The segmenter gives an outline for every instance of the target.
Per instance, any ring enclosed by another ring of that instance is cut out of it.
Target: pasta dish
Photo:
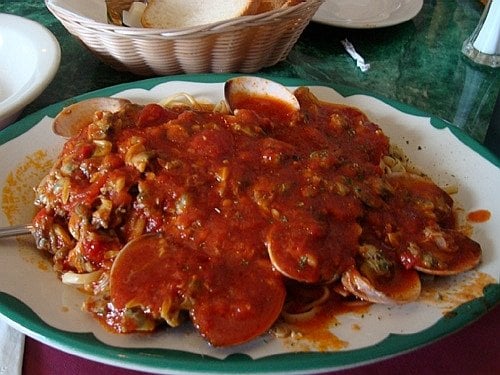
[[[294,91],[301,109],[292,111],[285,102],[257,96],[240,102],[231,112],[225,105],[206,106],[195,102],[139,105],[131,103],[116,112],[97,111],[92,122],[66,142],[52,169],[36,189],[36,205],[40,208],[33,222],[37,247],[50,253],[63,282],[80,285],[89,295],[83,308],[117,333],[147,332],[191,321],[203,337],[214,346],[228,346],[246,342],[268,331],[278,320],[311,318],[331,298],[393,304],[412,302],[420,296],[420,273],[447,276],[474,268],[481,259],[481,247],[457,228],[452,197],[423,174],[408,168],[382,131],[358,109],[319,101],[305,86]]]

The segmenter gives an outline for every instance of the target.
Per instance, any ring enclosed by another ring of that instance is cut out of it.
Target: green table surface
[[[346,85],[408,104],[432,115],[443,119],[462,129],[479,142],[484,142],[500,86],[500,69],[476,65],[461,54],[462,43],[475,29],[484,7],[478,0],[425,0],[422,10],[416,17],[409,21],[395,26],[375,29],[347,29],[311,22],[307,27],[285,61],[258,72],[273,76],[301,78],[325,83]],[[97,59],[77,40],[71,35],[47,9],[43,0],[0,0],[0,12],[19,15],[36,21],[47,27],[56,37],[61,47],[61,65],[53,81],[41,95],[25,109],[21,117],[46,106],[80,94],[121,83],[137,81],[145,77],[126,72],[117,72]],[[344,49],[340,41],[347,38],[371,66],[370,70],[363,73]]]

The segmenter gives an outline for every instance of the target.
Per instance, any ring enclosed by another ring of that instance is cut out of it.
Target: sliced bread
[[[262,0],[260,3],[259,10],[258,8],[258,13],[262,13],[276,9],[281,8],[288,1],[286,0]]]
[[[149,0],[141,19],[143,27],[171,29],[198,26],[225,20],[241,16],[254,14],[258,11],[260,4],[260,0]]]
[[[257,13],[262,13],[277,9],[282,8],[288,7],[296,5],[301,2],[303,1],[301,0],[261,0],[260,3],[259,9],[258,9]]]

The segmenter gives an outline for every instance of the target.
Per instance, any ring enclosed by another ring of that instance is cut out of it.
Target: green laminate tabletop
[[[395,26],[375,29],[348,29],[334,27],[313,22],[309,24],[286,60],[274,66],[263,69],[258,72],[281,77],[291,77],[349,86],[408,104],[432,115],[450,122],[463,130],[480,142],[484,141],[500,87],[500,70],[473,64],[461,54],[462,43],[473,31],[482,13],[483,5],[477,0],[426,0],[420,13],[410,21]],[[145,78],[126,72],[117,72],[98,60],[69,33],[47,9],[43,0],[0,0],[0,12],[16,14],[36,21],[46,26],[57,38],[62,49],[61,65],[55,78],[43,94],[27,107],[22,115],[26,115],[46,106],[83,93],[121,83],[135,81]],[[363,74],[354,61],[345,51],[340,41],[347,38],[372,67]]]

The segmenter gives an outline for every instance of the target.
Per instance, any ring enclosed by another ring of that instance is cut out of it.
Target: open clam
[[[421,285],[420,278],[417,271],[413,269],[405,269],[392,257],[391,257],[379,247],[369,244],[365,244],[360,247],[356,266],[349,267],[342,275],[341,281],[345,289],[357,297],[363,300],[375,303],[388,304],[401,304],[410,302],[415,300],[419,297],[421,290]]]
[[[387,181],[397,193],[387,199],[387,209],[396,213],[393,217],[397,220],[392,227],[392,232],[386,233],[388,241],[397,249],[403,262],[407,268],[412,267],[421,272],[438,275],[453,275],[469,270],[477,266],[481,259],[481,249],[479,244],[455,229],[455,219],[452,198],[443,190],[430,180],[414,174],[406,173],[395,173],[387,176]]]
[[[274,223],[268,233],[266,240],[267,249],[270,260],[274,267],[286,277],[300,282],[311,283],[328,283],[337,280],[342,272],[350,263],[353,255],[345,249],[355,248],[361,228],[355,222],[339,223],[322,223],[306,216],[301,216],[292,223],[282,222]]]
[[[256,259],[248,262],[232,257],[210,257],[202,251],[196,251],[162,234],[148,234],[131,241],[122,249],[114,261],[110,276],[110,291],[112,303],[119,309],[138,307],[150,313],[145,319],[152,319],[153,323],[161,318],[173,327],[181,324],[179,312],[188,311],[195,326],[204,338],[215,346],[223,346],[234,345],[248,341],[266,332],[280,315],[285,299],[285,289],[282,278],[265,259]],[[251,287],[241,280],[252,280]]]
[[[276,82],[263,78],[251,76],[241,76],[227,80],[224,87],[224,93],[225,99],[231,110],[246,108],[248,101],[256,98],[260,98],[269,100],[278,101],[284,103],[288,106],[290,112],[296,112],[300,110],[300,105],[293,93],[284,86]]]
[[[481,262],[481,248],[479,244],[463,234],[456,230],[439,230],[433,231],[426,227],[425,234],[425,240],[417,244],[412,244],[410,251],[414,251],[415,261],[415,269],[421,272],[429,274],[445,276],[458,274],[474,268]]]
[[[125,105],[130,103],[128,99],[105,97],[99,97],[84,100],[65,107],[55,118],[53,124],[53,131],[58,135],[68,138],[78,134],[80,130],[92,122],[95,114],[98,111],[103,111],[116,112],[121,109]]]

